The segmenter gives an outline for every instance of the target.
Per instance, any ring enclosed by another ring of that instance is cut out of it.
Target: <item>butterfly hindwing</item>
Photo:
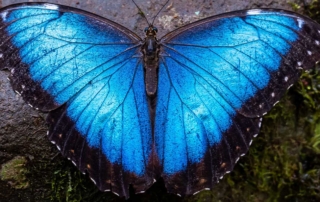
[[[259,10],[239,11],[205,19],[185,26],[166,35],[160,40],[163,47],[160,58],[158,97],[155,126],[155,139],[156,149],[162,168],[168,190],[181,195],[194,193],[207,188],[211,188],[226,173],[230,172],[241,155],[247,152],[253,137],[258,134],[262,119],[260,117],[271,109],[284,93],[299,77],[301,68],[310,69],[320,57],[320,26],[307,18],[290,12],[267,10]]]
[[[143,67],[139,53],[140,38],[130,31],[123,27],[100,17],[73,8],[49,4],[35,4],[18,4],[1,10],[1,44],[0,49],[2,70],[6,68],[11,70],[10,81],[15,91],[20,94],[27,103],[42,111],[51,111],[47,119],[50,126],[48,134],[50,140],[83,172],[87,170],[91,178],[102,191],[110,190],[120,195],[128,197],[128,187],[131,182],[138,191],[145,190],[153,181],[146,171],[151,150],[151,127],[146,94],[144,88]]]

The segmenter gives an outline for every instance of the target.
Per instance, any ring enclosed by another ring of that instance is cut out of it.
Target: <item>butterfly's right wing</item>
[[[287,11],[267,9],[237,11],[207,18],[178,29],[168,34],[162,38],[162,54],[159,70],[159,77],[158,98],[155,123],[155,137],[156,149],[163,171],[162,175],[165,179],[168,191],[182,195],[196,193],[203,189],[211,189],[224,175],[232,170],[239,157],[247,152],[254,136],[258,134],[262,118],[283,95],[287,89],[299,78],[301,68],[307,70],[312,68],[316,61],[320,61],[320,25],[305,17],[295,13]]]
[[[44,3],[28,3],[10,6],[0,10],[0,68],[11,70],[10,80],[14,90],[23,97],[25,101],[37,109],[50,112],[48,119],[50,126],[48,133],[49,139],[55,143],[64,156],[68,157],[82,172],[88,171],[91,178],[102,191],[111,191],[120,195],[128,197],[129,184],[133,184],[137,192],[146,190],[153,182],[147,171],[152,142],[150,122],[144,84],[143,71],[139,49],[141,39],[129,30],[115,23],[97,16],[74,8]]]

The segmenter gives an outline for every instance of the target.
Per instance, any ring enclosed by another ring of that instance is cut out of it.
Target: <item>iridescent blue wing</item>
[[[6,68],[11,70],[10,80],[14,90],[23,97],[25,101],[37,109],[50,112],[47,120],[50,125],[48,133],[49,139],[83,172],[87,171],[100,190],[113,192],[128,197],[129,184],[132,183],[137,192],[145,190],[153,181],[146,171],[151,150],[151,128],[145,91],[140,51],[140,38],[127,29],[110,21],[89,13],[72,8],[57,5],[37,3],[38,4],[20,4],[4,8],[0,11],[1,21],[0,35],[1,39],[0,53],[2,69]]]
[[[203,189],[210,189],[226,173],[230,172],[239,158],[247,152],[253,138],[258,134],[261,123],[261,117],[272,108],[286,91],[299,77],[301,68],[310,69],[320,57],[320,25],[303,16],[290,12],[275,10],[250,10],[230,13],[209,18],[188,25],[170,33],[161,39],[162,49],[159,76],[158,96],[155,125],[155,138],[156,150],[168,191],[182,195],[195,193]]]

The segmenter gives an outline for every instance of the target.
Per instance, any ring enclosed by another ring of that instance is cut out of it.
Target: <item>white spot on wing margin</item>
[[[253,15],[260,14],[261,13],[261,9],[253,9],[248,11],[247,10],[247,15]]]
[[[3,21],[6,21],[8,13],[6,10],[5,12],[1,13],[1,17]]]
[[[96,181],[92,178],[90,176],[91,181],[96,185]]]
[[[301,19],[299,18],[297,19],[299,28],[303,28],[302,27],[304,23],[305,22]]]
[[[262,118],[259,119],[258,127],[261,128],[261,126]]]
[[[59,6],[52,4],[47,3],[43,5],[45,6],[44,7],[51,10],[59,10]]]
[[[197,191],[192,194],[194,195],[198,194],[201,190]]]

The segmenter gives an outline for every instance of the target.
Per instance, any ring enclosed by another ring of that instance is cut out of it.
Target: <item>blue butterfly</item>
[[[47,135],[53,144],[83,172],[88,172],[91,179],[101,191],[111,191],[121,196],[129,197],[129,187],[131,183],[137,193],[145,191],[160,177],[164,178],[166,186],[169,192],[181,195],[193,194],[202,190],[212,188],[224,175],[232,170],[239,157],[246,153],[253,139],[259,132],[263,115],[275,105],[288,88],[300,77],[300,69],[310,70],[320,58],[320,25],[306,17],[289,11],[262,9],[238,11],[207,18],[190,24],[169,33],[160,39],[156,38],[157,29],[150,24],[143,39],[123,26],[109,20],[81,10],[64,6],[45,3],[23,3],[0,9],[1,38],[0,53],[0,68],[11,70],[10,81],[13,88],[29,104],[40,111],[49,112],[47,122],[51,125]]]

